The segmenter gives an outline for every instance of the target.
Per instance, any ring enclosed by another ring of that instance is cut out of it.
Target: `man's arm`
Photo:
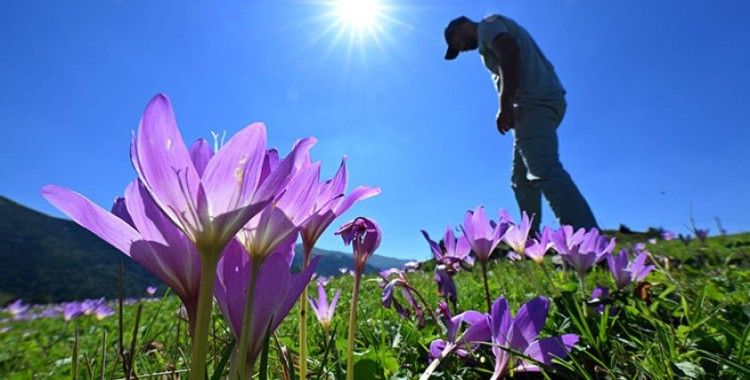
[[[499,64],[503,87],[500,94],[500,111],[496,121],[498,130],[503,134],[514,127],[513,108],[513,101],[519,82],[519,49],[518,45],[513,37],[507,33],[501,33],[496,36],[491,47],[496,57],[499,57]]]

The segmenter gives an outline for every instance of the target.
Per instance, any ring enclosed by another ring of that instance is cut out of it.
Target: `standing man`
[[[562,120],[566,107],[565,92],[552,66],[526,30],[509,18],[499,15],[492,15],[477,23],[463,16],[452,20],[445,29],[445,38],[448,45],[445,60],[453,60],[462,52],[478,49],[484,64],[490,72],[499,96],[499,109],[496,119],[496,127],[502,135],[513,129],[514,141],[514,153],[511,183],[520,209],[534,216],[532,231],[538,231],[541,218],[541,197],[543,193],[561,225],[565,224],[587,229],[598,226],[589,206],[559,160],[556,130]]]

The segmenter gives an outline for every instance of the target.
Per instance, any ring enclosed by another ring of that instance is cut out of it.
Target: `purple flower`
[[[676,237],[675,236],[674,232],[662,229],[659,233],[661,238],[662,239],[667,241],[672,240]]]
[[[7,306],[6,311],[10,314],[13,319],[20,319],[24,317],[29,309],[29,305],[23,303],[21,299],[17,299],[17,300]]]
[[[402,267],[405,272],[410,273],[408,272],[413,272],[419,269],[421,265],[421,263],[417,261],[410,261],[405,263],[404,263]]]
[[[333,178],[322,183],[315,182],[315,188],[316,194],[313,214],[307,221],[303,228],[301,233],[302,237],[303,250],[307,256],[312,252],[312,248],[328,226],[338,217],[348,210],[354,204],[360,201],[377,195],[381,193],[381,189],[363,186],[356,187],[352,192],[345,196],[348,179],[348,172],[346,166],[346,157],[344,157],[338,170]]]
[[[227,246],[217,268],[217,275],[214,292],[217,302],[236,339],[240,341],[244,309],[247,302],[246,294],[252,280],[257,281],[253,303],[249,334],[249,342],[247,362],[250,369],[259,354],[266,336],[276,330],[300,296],[310,280],[320,257],[313,258],[310,265],[298,274],[291,274],[290,265],[286,258],[291,250],[293,256],[294,243],[280,247],[278,251],[267,257],[259,270],[257,279],[251,279],[252,259],[245,251],[239,242],[232,240]]]
[[[70,190],[54,186],[46,186],[43,191],[45,198],[79,224],[124,253],[172,288],[187,308],[189,325],[192,331],[197,313],[198,291],[201,267],[199,253],[194,243],[163,214],[141,183],[137,180],[130,183],[125,192],[125,197],[117,199],[112,209],[114,214],[107,212],[83,196]]]
[[[111,316],[115,313],[113,309],[106,305],[102,304],[98,306],[97,306],[94,312],[96,319],[101,320],[107,318]]]
[[[467,211],[464,218],[463,231],[471,247],[479,261],[486,264],[489,260],[490,255],[500,242],[508,229],[509,225],[503,222],[496,224],[488,219],[485,213],[483,205],[473,210]]]
[[[446,340],[438,339],[431,342],[430,347],[430,359],[437,359],[442,358],[454,351],[460,357],[464,357],[468,355],[469,351],[473,346],[466,342],[474,342],[482,339],[482,337],[473,336],[468,332],[460,336],[458,334],[463,324],[480,325],[485,318],[485,314],[471,310],[453,316],[446,302],[441,301],[438,306],[438,311],[440,315],[440,319],[446,330]],[[479,332],[479,329],[474,329],[474,333]]]
[[[308,300],[315,315],[325,331],[329,330],[337,303],[341,293],[341,289],[337,290],[332,299],[329,305],[326,292],[323,281],[317,281],[318,291],[318,298],[317,300],[311,297]]]
[[[401,289],[401,293],[404,298],[417,318],[419,328],[423,327],[425,323],[423,310],[417,301],[415,295],[416,291],[407,280],[403,272],[395,268],[391,268],[378,273],[381,278],[380,285],[382,289],[381,302],[385,308],[394,308],[398,314],[405,318],[409,318],[410,311],[401,304],[395,296],[394,291],[397,287]]]
[[[547,251],[554,246],[552,239],[552,231],[550,227],[546,226],[542,231],[540,235],[536,239],[532,239],[529,245],[525,249],[524,253],[538,264],[542,263]]]
[[[522,220],[520,224],[516,224],[511,221],[507,230],[503,236],[503,239],[508,246],[514,251],[520,255],[524,255],[530,228],[531,230],[531,221],[525,210],[522,213]]]
[[[214,154],[206,141],[202,142],[191,151],[187,148],[177,127],[169,99],[162,93],[152,99],[145,110],[131,148],[131,159],[140,179],[158,207],[187,237],[197,245],[202,256],[219,256],[224,247],[249,220],[269,204],[285,186],[297,160],[297,150],[265,178],[261,178],[266,152],[266,127],[260,123],[252,124],[238,132]],[[307,144],[298,144],[303,148]]]
[[[617,285],[618,289],[622,289],[631,282],[640,282],[654,269],[654,265],[645,266],[645,261],[649,255],[647,251],[640,252],[636,258],[631,262],[628,261],[628,252],[626,249],[622,249],[619,255],[615,256],[611,254],[606,255],[610,271]]]
[[[151,296],[153,296],[157,291],[158,290],[157,287],[153,286],[148,286],[146,289],[147,294]]]
[[[341,236],[346,246],[352,244],[355,264],[355,273],[360,275],[363,273],[366,263],[369,258],[379,246],[381,239],[381,230],[375,221],[364,217],[358,217],[352,221],[345,223],[334,233]]]
[[[473,265],[473,259],[470,255],[471,251],[471,247],[467,238],[463,235],[458,238],[456,238],[451,227],[447,227],[443,239],[443,247],[438,243],[432,240],[429,235],[425,230],[420,230],[430,246],[434,258],[438,265],[444,265],[446,270],[452,273],[456,273],[460,267],[464,266],[469,267]]]
[[[65,321],[69,321],[82,314],[83,312],[82,308],[80,303],[76,302],[70,302],[63,305],[63,317]]]
[[[285,244],[291,239],[296,239],[298,233],[311,215],[315,204],[317,178],[319,174],[320,167],[319,163],[306,165],[305,161],[309,160],[309,150],[315,139],[304,139],[295,144],[293,151],[297,151],[300,156],[299,169],[295,169],[290,180],[285,187],[283,194],[276,198],[273,204],[262,211],[251,219],[240,231],[237,236],[247,252],[253,257],[255,262],[260,265],[265,257],[275,251],[280,246]]]
[[[587,232],[581,228],[574,233],[572,227],[567,225],[562,227],[552,235],[552,240],[558,253],[570,264],[575,268],[578,274],[579,278],[583,278],[588,268],[602,260],[607,253],[611,253],[615,246],[615,238],[609,239],[600,235],[598,230],[594,228]]]
[[[509,366],[513,366],[516,371],[539,371],[539,366],[527,360],[514,357],[512,351],[520,352],[543,365],[551,365],[554,358],[565,358],[580,338],[574,334],[566,334],[559,336],[539,339],[538,335],[544,326],[547,316],[549,304],[549,300],[543,297],[538,297],[524,304],[513,317],[504,297],[500,297],[493,303],[490,314],[484,314],[482,319],[471,325],[465,334],[481,341],[492,341],[492,350],[495,357],[495,369],[491,379],[495,380],[504,376]]]

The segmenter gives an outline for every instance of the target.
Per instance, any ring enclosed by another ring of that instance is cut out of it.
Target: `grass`
[[[544,295],[553,301],[542,337],[570,333],[580,334],[581,339],[569,358],[537,375],[515,373],[515,378],[626,378],[630,379],[713,378],[750,378],[750,233],[708,239],[705,243],[695,241],[686,246],[678,241],[662,241],[648,246],[657,268],[647,279],[650,284],[648,302],[643,290],[637,297],[631,285],[625,292],[613,293],[602,314],[587,306],[584,312],[575,274],[559,270],[548,256],[542,269],[531,261],[513,262],[501,258],[489,265],[490,292],[493,298],[505,295],[513,310],[537,295]],[[132,357],[132,373],[141,378],[186,378],[190,350],[185,321],[178,318],[179,300],[170,294],[161,298],[123,306],[121,330],[117,315],[101,320],[86,315],[66,322],[61,317],[17,321],[0,312],[0,379],[37,379],[56,378],[107,379],[124,378]],[[417,378],[429,364],[427,355],[430,341],[444,337],[444,328],[428,317],[424,327],[420,329],[414,316],[404,320],[394,310],[381,307],[378,280],[370,275],[364,278],[360,295],[356,330],[355,371],[357,379]],[[312,316],[309,322],[309,368],[312,378],[344,378],[347,322],[352,285],[351,275],[330,280],[329,298],[337,288],[343,290],[331,332],[327,337]],[[296,361],[298,311],[294,308],[269,343],[269,378],[288,378],[284,374]],[[441,362],[432,377],[438,379],[482,379],[491,375],[493,359],[489,349],[485,348],[466,360],[451,357]],[[209,345],[209,377],[223,378],[227,369],[224,365],[232,339],[226,324],[216,309]],[[478,266],[472,271],[457,274],[458,310],[485,310],[483,282]],[[423,294],[430,308],[435,308],[439,299],[431,270],[424,269],[407,275],[409,282]],[[590,271],[586,279],[586,295],[597,285],[614,286],[605,264]],[[628,235],[618,235],[618,245],[628,246],[639,239]]]

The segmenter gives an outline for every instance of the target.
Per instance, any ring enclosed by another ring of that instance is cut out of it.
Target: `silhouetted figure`
[[[451,21],[445,30],[445,38],[448,45],[445,60],[455,59],[460,52],[478,49],[484,64],[490,72],[499,96],[499,109],[496,119],[497,130],[502,134],[514,129],[514,155],[511,181],[515,196],[521,210],[534,215],[532,231],[538,231],[541,218],[541,197],[543,193],[560,223],[589,229],[598,226],[590,208],[559,159],[556,130],[562,120],[566,108],[565,91],[551,65],[527,31],[509,18],[499,15],[492,15],[477,23],[463,16]]]

